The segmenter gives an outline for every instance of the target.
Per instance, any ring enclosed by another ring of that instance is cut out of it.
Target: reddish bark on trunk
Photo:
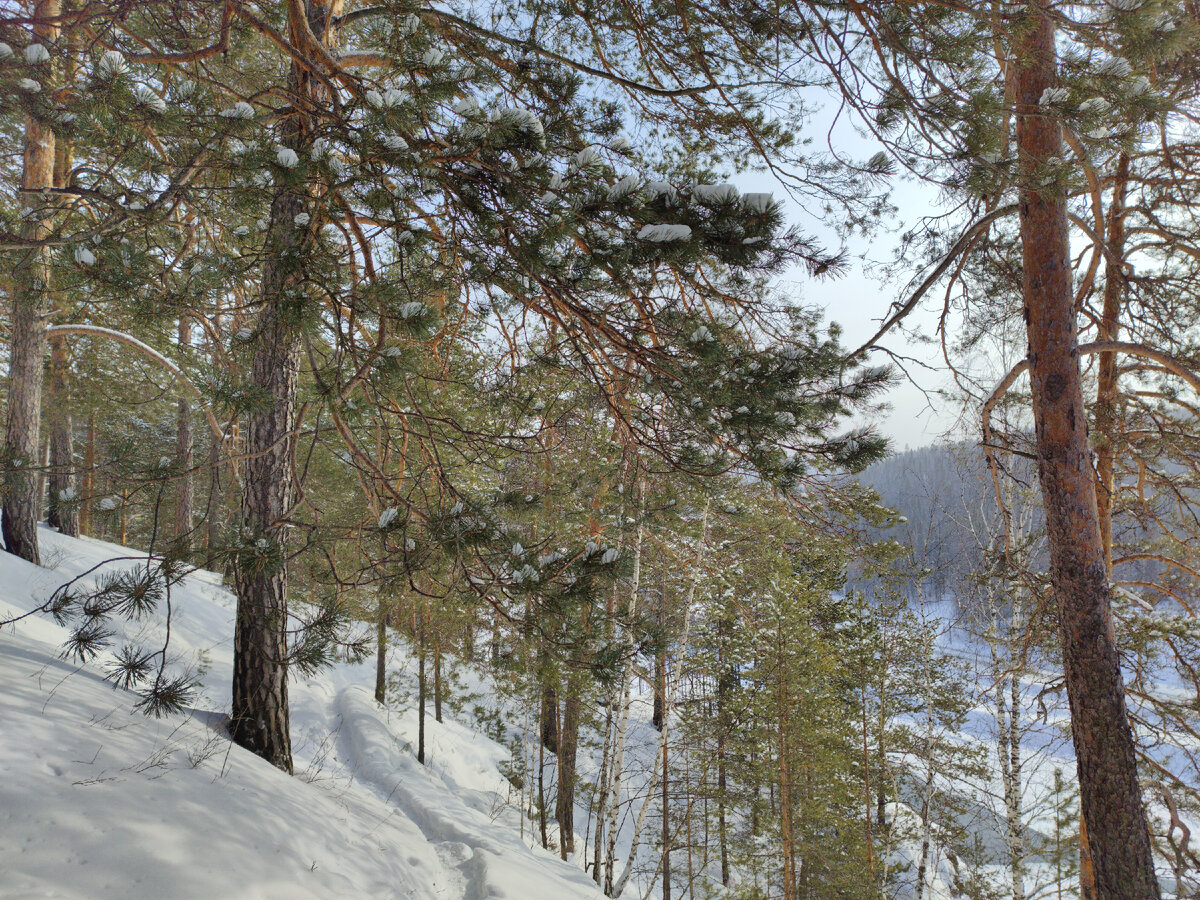
[[[1132,736],[1125,709],[1123,683],[1111,620],[1111,588],[1106,572],[1091,462],[1078,352],[1065,192],[1054,180],[1044,184],[1049,162],[1063,151],[1059,119],[1039,102],[1046,90],[1056,85],[1055,28],[1046,1],[1031,6],[1032,18],[1017,48],[1017,140],[1021,165],[1020,228],[1023,252],[1024,301],[1039,476],[1046,518],[1051,580],[1059,611],[1064,666],[1083,810],[1093,856],[1098,900],[1157,900],[1159,893],[1137,775]]]

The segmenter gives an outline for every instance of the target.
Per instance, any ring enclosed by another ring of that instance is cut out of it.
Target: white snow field
[[[310,679],[295,677],[289,685],[297,776],[290,777],[227,741],[220,722],[228,708],[234,600],[212,573],[195,572],[172,591],[171,645],[178,666],[194,665],[203,670],[201,698],[189,713],[154,720],[132,709],[137,697],[102,680],[104,657],[82,667],[59,658],[67,632],[46,615],[32,615],[0,630],[0,884],[0,898],[103,900],[107,898],[236,898],[274,900],[313,898],[399,898],[557,900],[603,896],[585,873],[541,849],[507,794],[509,785],[498,770],[509,752],[486,736],[452,722],[425,721],[432,766],[419,766],[409,744],[415,737],[415,713],[390,713],[372,700],[373,665],[338,665]],[[0,622],[40,606],[61,583],[115,557],[108,567],[137,565],[137,552],[95,540],[66,538],[42,528],[43,569],[0,552]],[[161,616],[127,630],[151,639],[162,629]]]

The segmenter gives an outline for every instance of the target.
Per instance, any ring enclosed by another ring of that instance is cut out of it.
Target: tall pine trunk
[[[96,444],[96,421],[95,412],[88,414],[84,451],[82,493],[80,498],[79,509],[80,531],[87,536],[93,536],[91,509],[95,494]]]
[[[1137,775],[1132,736],[1125,709],[1123,683],[1111,619],[1111,588],[1106,570],[1086,427],[1074,307],[1065,193],[1061,185],[1042,185],[1050,159],[1062,156],[1062,137],[1060,120],[1039,103],[1045,91],[1056,85],[1055,30],[1049,0],[1038,0],[1017,48],[1017,140],[1021,164],[1020,230],[1023,254],[1023,291],[1039,476],[1045,512],[1052,586],[1058,605],[1063,659],[1081,793],[1081,803],[1093,859],[1097,900],[1156,900],[1160,896]]]
[[[292,772],[287,691],[287,521],[294,490],[290,465],[294,443],[295,412],[306,301],[305,257],[313,252],[321,222],[313,207],[313,191],[283,175],[275,192],[270,213],[261,288],[261,311],[256,325],[251,373],[252,387],[270,401],[248,414],[241,514],[244,547],[234,568],[238,602],[234,649],[235,663],[230,733],[236,742],[284,770]],[[327,106],[320,81],[312,74],[319,63],[312,58],[305,67],[292,62],[287,83],[292,106],[284,112],[280,127],[281,144],[308,159],[317,112]],[[294,46],[306,47],[311,33],[326,47],[333,46],[333,25],[342,8],[342,0],[309,0],[288,4],[289,35]],[[296,222],[302,212],[310,218]]]
[[[80,536],[79,500],[77,495],[74,462],[73,424],[70,409],[70,388],[69,355],[65,338],[50,341],[50,367],[48,421],[50,429],[50,454],[47,523],[61,533],[73,537]]]
[[[191,547],[194,523],[193,496],[193,447],[191,402],[182,394],[177,405],[176,461],[180,471],[176,487],[175,518],[175,540],[184,548]],[[181,316],[178,325],[178,343],[181,359],[191,346],[191,325],[186,316]]]
[[[71,412],[70,367],[69,349],[65,338],[50,339],[50,370],[48,415],[50,435],[49,442],[50,455],[47,523],[61,533],[73,537],[78,537],[80,532],[80,507],[77,489],[74,456],[73,424]],[[56,188],[67,188],[73,163],[73,149],[70,141],[56,140],[54,183]],[[69,65],[68,77],[74,67]]]
[[[557,754],[559,749],[558,708],[558,699],[554,684],[550,680],[552,676],[548,673],[542,676],[543,680],[540,705],[540,724],[541,744],[545,749]]]
[[[558,779],[555,816],[560,829],[560,856],[565,861],[574,851],[574,816],[576,769],[580,719],[580,685],[574,678],[568,678],[567,692],[562,705],[563,711],[557,746],[558,765],[557,770]]]
[[[28,111],[25,118],[23,171],[20,201],[22,209],[20,238],[31,246],[16,253],[12,269],[11,329],[6,428],[4,454],[4,489],[0,526],[6,551],[40,565],[37,527],[39,478],[38,473],[44,361],[47,341],[45,315],[51,284],[51,248],[44,243],[53,232],[55,203],[52,194],[55,163],[55,133],[49,122]],[[32,11],[34,38],[48,44],[58,37],[61,0],[37,0]],[[41,64],[32,75],[42,82],[49,81],[49,64]],[[48,94],[50,85],[44,84],[42,94]]]
[[[417,639],[418,647],[418,740],[417,759],[419,763],[424,764],[426,759],[426,732],[425,728],[427,697],[426,655],[423,634],[419,630]]]
[[[387,636],[388,604],[381,595],[377,606],[376,641],[376,675],[374,695],[376,701],[382,705],[386,699],[386,654]]]

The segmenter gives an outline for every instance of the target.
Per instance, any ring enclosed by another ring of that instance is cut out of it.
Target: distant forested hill
[[[899,510],[906,518],[901,524],[876,534],[896,540],[912,550],[911,556],[899,564],[912,570],[927,569],[929,576],[919,581],[908,581],[900,587],[912,600],[920,588],[929,600],[952,596],[970,574],[979,567],[986,546],[999,529],[999,516],[993,486],[982,450],[969,444],[947,444],[904,450],[870,466],[859,479],[879,493],[885,506]],[[1035,495],[1023,496],[1013,497],[1026,519],[1026,527],[1033,534],[1040,532],[1042,519]],[[1036,491],[1032,466],[1025,463],[1015,473],[1021,484]],[[853,586],[866,587],[872,582],[859,576]]]

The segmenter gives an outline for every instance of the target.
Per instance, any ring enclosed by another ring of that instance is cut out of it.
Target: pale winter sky
[[[908,373],[886,396],[888,407],[876,420],[880,431],[892,440],[895,451],[937,443],[947,437],[962,438],[965,429],[957,424],[962,411],[960,403],[934,394],[935,390],[952,387],[937,344],[917,344],[895,331],[880,342],[902,358]],[[836,279],[813,279],[800,270],[783,278],[783,285],[800,303],[820,305],[825,311],[827,320],[839,323],[843,330],[843,344],[848,350],[860,346],[874,335],[893,302],[901,298],[907,286],[905,281],[886,283],[867,271],[862,255],[877,263],[891,258],[896,222],[892,222],[887,231],[851,247],[851,260],[846,275]],[[837,248],[837,238],[825,231],[770,177],[749,175],[734,179],[743,191],[770,191],[785,204],[785,220],[824,240],[828,249]],[[899,185],[892,195],[902,220],[910,222],[934,210],[930,189],[912,183]],[[907,317],[906,323],[924,335],[934,337],[938,316],[927,304]],[[886,354],[874,353],[871,364],[883,364],[889,361]]]

